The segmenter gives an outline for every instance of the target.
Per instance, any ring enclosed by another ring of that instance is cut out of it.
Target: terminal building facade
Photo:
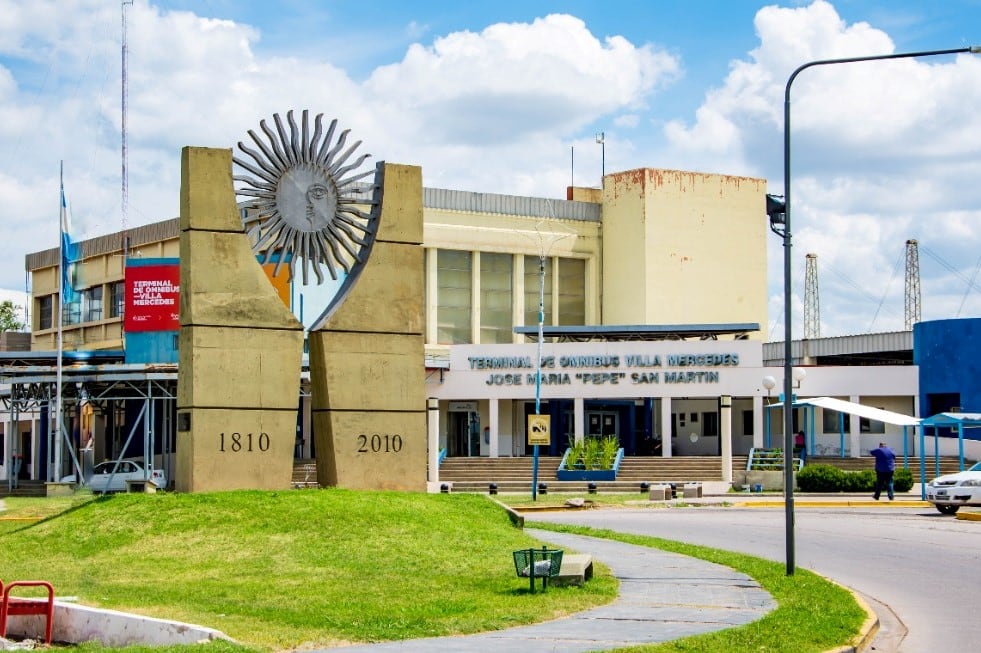
[[[766,182],[762,179],[659,169],[641,169],[606,175],[602,189],[570,188],[563,200],[424,188],[426,395],[429,399],[431,466],[437,451],[456,457],[528,455],[526,417],[536,412],[551,415],[551,441],[544,453],[560,456],[570,441],[587,436],[616,436],[627,455],[717,456],[782,442],[781,409],[766,409],[781,398],[782,362],[768,353],[767,345]],[[81,441],[86,428],[95,432],[96,460],[132,454],[126,427],[148,405],[147,428],[155,437],[143,441],[165,466],[171,463],[174,404],[171,383],[176,387],[176,332],[167,329],[135,338],[127,330],[128,275],[136,265],[171,264],[181,256],[176,218],[82,242],[81,278],[86,282],[77,301],[65,305],[61,320],[66,351],[102,353],[106,358],[84,380],[134,377],[141,390],[112,409],[91,410],[84,426],[78,420],[72,436]],[[807,370],[797,389],[801,396],[830,396],[909,415],[919,415],[918,368],[905,359],[882,365],[818,363],[804,352],[793,362]],[[842,446],[842,418],[831,410],[797,410],[794,424],[810,433],[815,453],[860,456],[884,439],[902,448],[903,429],[846,415],[847,439]],[[31,298],[32,355],[56,350],[60,278],[58,249],[50,249],[26,255]],[[70,468],[67,457],[52,470],[44,411],[7,420],[3,428],[20,434],[19,448],[29,447],[31,478],[54,479]],[[308,398],[300,396],[295,457],[315,458]],[[294,311],[319,312],[295,285],[282,293]],[[776,390],[767,390],[766,377],[774,377]]]

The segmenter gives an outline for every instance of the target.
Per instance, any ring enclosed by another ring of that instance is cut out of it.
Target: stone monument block
[[[176,490],[189,492],[231,489],[287,489],[291,480],[304,328],[283,303],[257,262],[242,225],[232,185],[232,158],[230,150],[184,147],[182,154],[180,237],[181,261]]]
[[[382,202],[374,245],[358,279],[310,333],[310,364],[313,399],[313,421],[317,447],[318,482],[322,485],[361,489],[424,490],[426,486],[427,440],[424,377],[422,207],[421,170],[417,167],[385,164],[380,173]]]

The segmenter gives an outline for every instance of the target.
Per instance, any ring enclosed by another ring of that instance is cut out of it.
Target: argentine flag
[[[80,244],[72,240],[70,212],[63,184],[61,184],[61,206],[60,217],[61,241],[60,248],[61,270],[61,291],[63,304],[78,302],[80,298],[77,290],[79,286],[78,271],[78,263],[81,258]]]

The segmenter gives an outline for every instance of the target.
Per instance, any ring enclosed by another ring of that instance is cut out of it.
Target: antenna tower
[[[133,5],[133,0],[121,0],[121,217],[122,245],[124,257],[128,255],[128,160],[127,127],[128,83],[127,76],[127,66],[128,54],[126,5]]]
[[[804,308],[804,339],[820,338],[820,308],[817,269],[817,255],[809,252],[806,256],[805,281]]]
[[[905,277],[905,330],[910,331],[915,323],[921,321],[921,301],[920,274],[918,250],[918,241],[914,239],[906,240]]]

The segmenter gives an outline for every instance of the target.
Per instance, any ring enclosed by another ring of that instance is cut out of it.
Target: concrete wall
[[[642,169],[607,175],[603,198],[603,324],[679,324],[751,322],[767,325],[765,179],[654,169]],[[750,336],[762,340],[766,335],[758,332]]]

